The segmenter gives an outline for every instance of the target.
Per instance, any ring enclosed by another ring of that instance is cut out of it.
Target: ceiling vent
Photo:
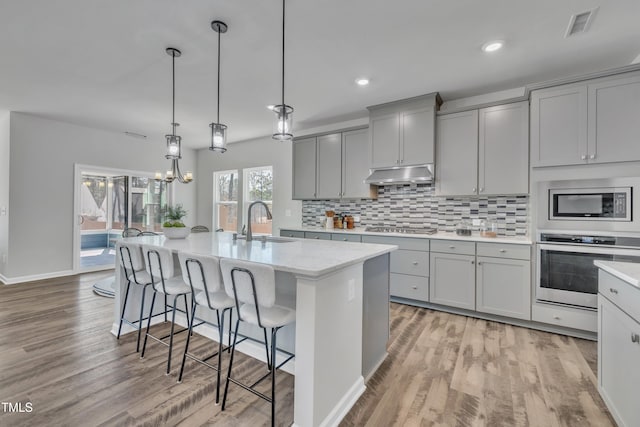
[[[598,9],[599,8],[597,8],[571,16],[567,30],[564,38],[587,32],[589,28]]]

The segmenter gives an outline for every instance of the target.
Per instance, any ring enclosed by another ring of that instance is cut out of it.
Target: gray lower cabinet
[[[429,302],[429,247],[430,243],[428,239],[362,235],[362,243],[372,243],[396,245],[399,249],[390,253],[390,296],[395,297],[402,298],[425,302]]]
[[[477,256],[476,311],[526,320],[531,320],[531,289],[530,285],[531,275],[530,261],[511,259],[505,259]]]
[[[471,310],[475,310],[475,255],[468,255],[452,253],[447,253],[431,252],[430,261],[430,291],[429,289],[430,302],[455,307]]]
[[[280,232],[280,236],[282,237],[303,238],[305,237],[305,233],[303,231],[291,230],[282,229]]]
[[[337,241],[354,242],[361,242],[361,236],[359,235],[350,234],[342,233],[331,233],[331,240]]]
[[[640,290],[600,269],[599,274],[598,317],[598,388],[601,395],[617,424],[622,427],[640,426],[640,411],[638,407],[637,388],[640,382]]]

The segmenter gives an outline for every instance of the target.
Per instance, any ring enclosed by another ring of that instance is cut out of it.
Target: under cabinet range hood
[[[410,184],[408,183],[429,183],[433,181],[433,164],[422,164],[424,165],[408,166],[403,166],[384,168],[372,169],[371,175],[363,181],[368,184],[377,185]]]

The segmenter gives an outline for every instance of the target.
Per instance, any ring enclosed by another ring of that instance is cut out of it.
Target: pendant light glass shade
[[[223,153],[227,151],[226,144],[227,126],[221,123],[220,122],[220,59],[221,51],[220,46],[221,34],[226,33],[228,26],[222,21],[215,20],[211,22],[211,26],[214,31],[218,33],[218,51],[217,74],[217,120],[209,125],[211,129],[211,144],[209,149],[213,151]]]
[[[285,103],[285,0],[282,0],[282,93],[281,104],[273,106],[273,111],[275,115],[275,119],[272,138],[281,141],[291,140],[293,137],[292,129],[293,121],[293,108]]]
[[[174,130],[174,134],[166,135],[167,148],[166,146],[167,150],[165,157],[166,158],[171,160],[176,159],[181,159],[181,137],[176,135]],[[178,124],[173,124],[176,126]]]
[[[286,105],[277,105],[272,108],[276,116],[276,119],[274,123],[273,135],[273,139],[284,141],[285,140],[291,140],[293,137],[292,131],[293,117],[293,107]]]
[[[226,136],[227,126],[223,124],[217,123],[210,123],[211,133],[211,143],[210,150],[215,151],[222,153],[227,152],[226,143]]]

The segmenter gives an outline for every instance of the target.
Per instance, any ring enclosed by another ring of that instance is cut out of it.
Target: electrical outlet
[[[349,279],[348,284],[348,301],[353,301],[355,297],[355,280],[353,279]]]

